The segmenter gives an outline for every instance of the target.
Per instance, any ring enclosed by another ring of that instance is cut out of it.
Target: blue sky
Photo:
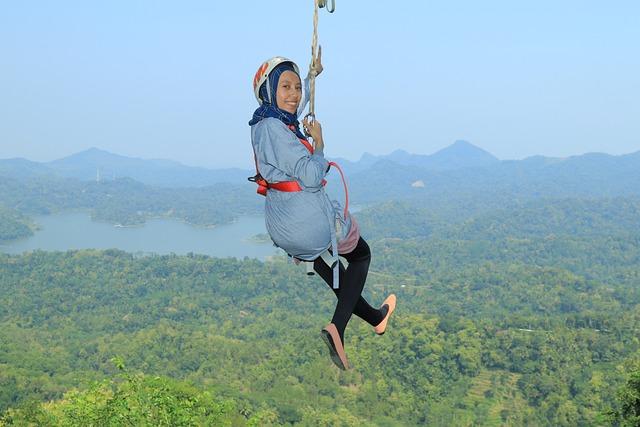
[[[325,131],[326,155],[356,160],[365,152],[384,155],[399,148],[418,154],[430,154],[462,138],[503,159],[518,159],[537,154],[560,157],[591,152],[618,154],[640,151],[640,1],[451,1],[447,2],[411,1],[398,2],[338,0],[334,15],[321,10],[319,28],[325,71],[318,79],[316,111]],[[57,159],[93,146],[126,156],[173,159],[192,166],[252,168],[248,121],[256,105],[251,86],[252,76],[263,59],[280,54],[298,61],[305,73],[310,59],[313,0],[239,1],[234,2],[141,0],[97,2],[61,0],[52,2],[24,0],[4,4],[0,13],[0,158],[23,157],[40,162]]]

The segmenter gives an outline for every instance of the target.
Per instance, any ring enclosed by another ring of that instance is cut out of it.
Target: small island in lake
[[[260,233],[255,235],[248,238],[247,241],[255,243],[271,243],[272,241],[268,233]]]

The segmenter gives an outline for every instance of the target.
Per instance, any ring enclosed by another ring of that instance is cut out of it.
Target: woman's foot
[[[384,310],[386,304],[386,313],[383,319],[379,324],[374,327],[375,332],[379,335],[384,335],[388,321],[396,306],[396,296],[392,293],[383,303],[380,310]]]
[[[333,363],[341,369],[345,370],[349,368],[348,362],[346,356],[343,346],[343,344],[336,326],[332,323],[331,323],[321,330],[321,334],[330,351],[330,355]]]

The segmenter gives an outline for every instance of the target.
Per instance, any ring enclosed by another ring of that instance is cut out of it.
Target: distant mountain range
[[[500,160],[491,154],[465,141],[457,141],[451,145],[431,155],[418,155],[399,150],[379,157],[365,152],[359,161],[354,162],[343,159],[335,159],[345,170],[350,190],[363,203],[401,197],[428,197],[434,200],[441,196],[490,193],[524,197],[605,196],[640,194],[640,152],[617,156],[599,153],[592,153],[564,158],[536,156],[520,160]],[[74,178],[86,181],[105,180],[128,177],[149,185],[165,187],[202,187],[219,183],[248,184],[246,178],[254,174],[253,170],[234,168],[216,170],[186,166],[174,161],[132,158],[119,155],[95,148],[87,150],[52,162],[40,163],[22,159],[0,160],[0,175],[20,179],[36,176],[52,176]],[[341,192],[338,173],[331,173],[329,177],[331,191]]]
[[[430,155],[424,155],[412,154],[402,150],[397,150],[388,155],[376,156],[368,153],[364,153],[358,162],[352,162],[345,159],[335,159],[343,168],[351,173],[363,171],[373,166],[380,161],[388,161],[403,166],[415,167],[435,171],[454,170],[459,169],[481,167],[489,167],[500,163],[500,160],[486,151],[466,141],[458,140],[451,145]]]
[[[126,157],[96,148],[89,149],[51,162],[39,163],[20,158],[0,160],[0,173],[22,178],[37,175],[53,175],[84,180],[112,180],[118,177],[128,177],[147,184],[168,187],[198,187],[223,182],[232,182],[245,181],[247,177],[253,175],[255,171],[236,168],[220,169],[210,169],[186,166],[176,161],[157,159],[145,159]],[[474,167],[487,167],[500,163],[498,159],[489,153],[465,141],[456,141],[455,143],[431,155],[423,155],[411,154],[403,150],[397,150],[388,155],[375,156],[366,152],[359,161],[355,162],[344,159],[334,159],[349,173],[356,173],[368,169],[381,161],[389,161],[404,166],[423,168],[436,171],[460,169]]]
[[[86,150],[58,160],[43,163],[33,162],[22,158],[0,160],[0,174],[22,177],[37,175],[53,175],[70,178],[76,178],[84,181],[111,180],[118,178],[128,177],[146,184],[164,187],[201,187],[222,182],[237,182],[241,180],[245,181],[250,172],[238,168],[220,169],[210,169],[186,166],[176,161],[157,159],[145,159],[126,157],[96,148]]]

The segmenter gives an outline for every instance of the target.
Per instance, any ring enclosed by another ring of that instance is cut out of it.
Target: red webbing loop
[[[329,165],[334,167],[337,168],[341,176],[345,192],[345,200],[344,217],[345,221],[347,219],[347,215],[349,202],[348,190],[346,182],[343,171],[342,170],[338,164],[334,162],[329,162]]]

